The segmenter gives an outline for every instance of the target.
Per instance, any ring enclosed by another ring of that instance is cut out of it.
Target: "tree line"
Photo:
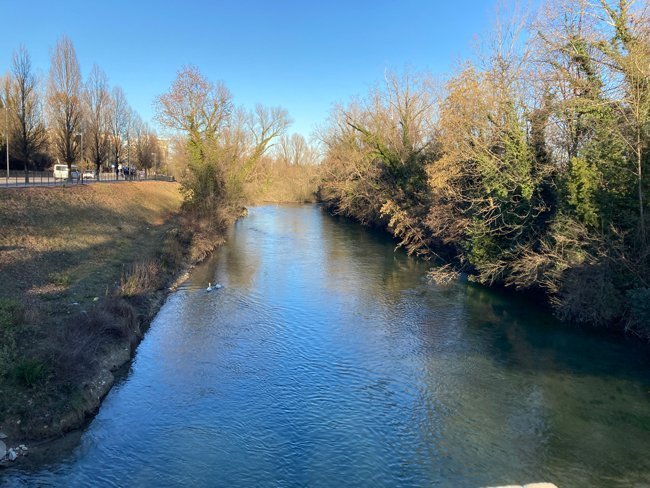
[[[536,21],[511,19],[499,25],[494,35],[484,41],[476,61],[464,63],[444,84],[425,74],[387,74],[383,84],[361,99],[336,107],[320,134],[325,150],[319,196],[334,212],[389,229],[407,251],[438,263],[430,275],[439,282],[447,282],[463,271],[478,282],[544,292],[562,319],[621,328],[650,338],[650,249],[648,245],[648,218],[650,146],[650,26],[647,2],[617,1],[552,0],[545,2]]]
[[[57,162],[71,166],[76,163],[93,167],[99,176],[101,170],[110,170],[112,166],[131,165],[146,171],[163,162],[164,153],[157,134],[129,105],[123,90],[119,86],[111,87],[106,74],[97,64],[93,66],[84,83],[73,44],[65,35],[56,44],[52,52],[47,78],[43,81],[36,75],[27,49],[21,45],[14,51],[9,72],[1,78],[0,99],[3,116],[0,122],[1,147],[4,162],[9,151],[11,167],[24,169],[27,182],[30,170],[42,170]]]
[[[294,188],[285,198],[289,200],[311,198],[313,193],[309,190],[315,183],[315,165],[320,160],[316,149],[301,135],[287,133],[292,121],[286,109],[258,104],[252,109],[235,105],[232,93],[223,82],[212,82],[194,66],[185,66],[179,70],[168,92],[157,97],[154,103],[156,119],[161,125],[179,135],[174,157],[185,198],[185,207],[203,216],[215,216],[218,209],[240,207],[246,202],[269,196],[271,188],[279,185],[291,178]]]

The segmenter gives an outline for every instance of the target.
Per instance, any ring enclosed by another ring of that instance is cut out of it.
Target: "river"
[[[650,374],[648,350],[629,341],[616,340],[564,325],[530,302],[465,282],[442,288],[426,283],[427,264],[406,256],[384,235],[328,215],[317,206],[258,206],[233,227],[228,243],[194,271],[190,279],[166,301],[138,349],[131,368],[109,393],[96,417],[84,431],[40,461],[0,471],[1,486],[375,486],[486,486],[550,481],[561,487],[650,485]],[[220,283],[224,288],[206,293],[207,282]]]

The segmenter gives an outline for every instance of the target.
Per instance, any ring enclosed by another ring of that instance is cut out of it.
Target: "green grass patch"
[[[23,318],[24,312],[23,308],[16,300],[10,299],[0,299],[0,329],[7,329],[19,325]]]
[[[55,272],[50,274],[49,278],[51,282],[55,285],[63,287],[69,287],[72,283],[72,277],[70,273],[66,272]]]
[[[16,364],[13,369],[13,374],[17,382],[23,386],[32,387],[41,382],[47,377],[47,367],[43,361],[36,359],[25,359]]]
[[[16,333],[24,318],[24,311],[22,306],[17,301],[10,299],[0,299],[0,377],[6,376],[17,356]]]

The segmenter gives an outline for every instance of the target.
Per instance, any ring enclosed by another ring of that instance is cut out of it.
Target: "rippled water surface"
[[[98,414],[71,449],[62,449],[43,464],[0,471],[2,485],[108,486],[474,486],[551,481],[562,487],[599,486],[650,486],[650,379],[647,350],[567,328],[525,301],[463,283],[442,289],[425,283],[427,266],[393,250],[394,242],[358,226],[329,217],[316,206],[271,206],[251,209],[250,216],[236,224],[229,242],[165,303],[141,345],[129,374],[111,391]],[[206,294],[208,281],[223,283],[224,288]]]

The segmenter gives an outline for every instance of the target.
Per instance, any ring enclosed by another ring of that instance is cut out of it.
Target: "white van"
[[[68,166],[65,164],[54,164],[54,180],[68,180]],[[77,180],[80,178],[80,174],[78,170],[76,165],[71,165],[72,173],[71,175],[73,180]]]

